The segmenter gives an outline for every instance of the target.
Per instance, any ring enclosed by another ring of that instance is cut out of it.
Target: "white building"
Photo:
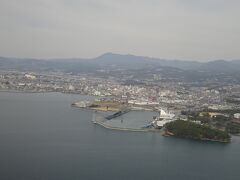
[[[240,119],[240,113],[236,113],[235,115],[234,113],[234,118],[239,119]]]
[[[159,117],[157,117],[153,120],[155,121],[152,121],[152,125],[156,128],[161,128],[167,123],[174,121],[175,119],[174,120],[175,115],[171,113],[167,112],[166,112],[162,109],[160,109],[159,113]]]
[[[75,89],[76,88],[72,85],[69,85],[68,90],[70,91],[74,91]]]
[[[29,74],[25,74],[24,76],[28,79],[32,80],[36,79],[36,76]]]

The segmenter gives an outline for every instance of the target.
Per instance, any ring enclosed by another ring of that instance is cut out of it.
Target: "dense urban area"
[[[171,67],[154,66],[149,66],[129,69],[122,66],[112,66],[110,65],[105,68],[98,67],[93,71],[90,67],[90,70],[75,71],[51,70],[42,70],[40,71],[32,69],[28,70],[10,69],[2,68],[0,72],[0,91],[17,91],[34,93],[57,92],[96,96],[96,101],[92,107],[100,106],[97,102],[113,102],[119,104],[119,106],[128,106],[140,110],[158,111],[160,107],[174,113],[178,119],[194,121],[225,132],[233,134],[240,134],[240,88],[239,77],[234,74],[224,73],[217,73],[213,74],[196,71],[197,77],[192,75],[190,79],[189,75],[195,71],[185,71]],[[110,106],[115,106],[110,103],[107,107],[107,110],[118,111],[119,109]]]

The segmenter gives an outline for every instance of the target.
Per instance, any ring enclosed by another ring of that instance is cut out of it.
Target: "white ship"
[[[160,109],[159,113],[159,117],[154,117],[154,121],[153,119],[152,124],[155,128],[162,128],[165,124],[175,120],[174,118],[175,116],[174,114],[167,112],[166,112],[162,109]]]

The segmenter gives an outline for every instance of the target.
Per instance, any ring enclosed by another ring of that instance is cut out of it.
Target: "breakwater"
[[[101,126],[108,129],[115,130],[124,131],[141,132],[162,132],[158,129],[150,128],[133,128],[123,127],[119,127],[108,124],[108,122],[109,120],[100,115],[96,115],[96,113],[94,113],[93,116],[92,121],[93,123]]]

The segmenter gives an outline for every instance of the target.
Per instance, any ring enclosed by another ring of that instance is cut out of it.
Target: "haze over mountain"
[[[140,69],[151,66],[156,66],[177,68],[183,70],[213,71],[216,72],[229,72],[240,71],[240,61],[238,60],[227,61],[223,60],[218,60],[207,62],[186,61],[180,60],[170,60],[155,58],[131,55],[125,55],[110,53],[106,53],[102,55],[92,59],[72,58],[46,59],[29,59],[2,57],[0,57],[0,69],[28,70],[36,71],[49,70],[76,71],[74,72],[88,71],[100,69],[111,69],[115,68],[134,69]]]
[[[0,0],[0,7],[1,26],[0,31],[0,54],[4,56],[27,57],[46,58],[51,57],[77,57],[81,56],[86,57],[95,57],[103,52],[118,52],[121,54],[131,53],[132,54],[140,54],[157,57],[163,57],[167,59],[207,60],[216,59],[235,59],[240,57],[239,46],[240,48],[239,33],[240,25],[239,21],[240,13],[239,9],[240,5],[240,1],[236,0],[145,0],[43,0],[39,1],[29,0]]]

